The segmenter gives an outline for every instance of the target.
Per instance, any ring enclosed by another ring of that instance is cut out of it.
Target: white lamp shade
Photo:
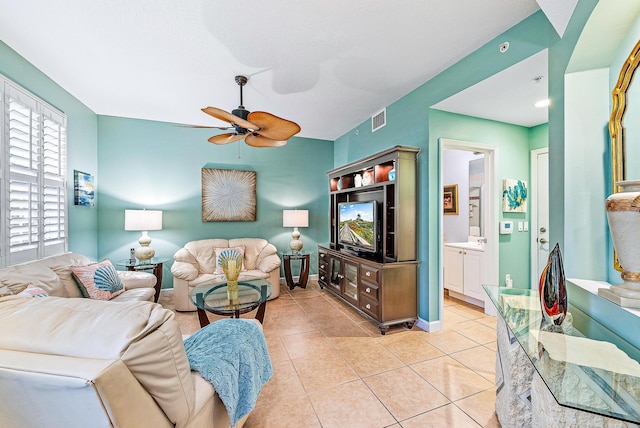
[[[283,210],[283,227],[308,227],[308,210]]]
[[[125,210],[125,230],[130,231],[139,231],[162,230],[162,210]]]

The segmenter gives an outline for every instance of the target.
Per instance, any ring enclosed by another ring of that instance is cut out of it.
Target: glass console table
[[[537,290],[485,286],[485,290],[508,328],[507,333],[511,342],[517,341],[559,406],[590,413],[593,419],[597,415],[640,424],[640,350],[569,303],[567,318],[559,329],[542,323],[542,315]],[[533,411],[535,419],[536,410],[534,405]],[[513,376],[512,372],[503,374]]]

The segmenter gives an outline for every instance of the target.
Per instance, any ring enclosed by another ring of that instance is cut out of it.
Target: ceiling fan
[[[298,133],[301,129],[297,123],[284,119],[269,113],[260,111],[250,112],[243,107],[243,87],[249,79],[245,76],[235,76],[235,82],[240,86],[240,105],[230,113],[224,110],[213,107],[208,107],[201,109],[204,113],[231,124],[231,127],[211,127],[225,130],[233,128],[235,132],[221,134],[210,137],[208,141],[214,144],[223,145],[244,139],[246,144],[255,147],[279,147],[284,146],[289,138]]]

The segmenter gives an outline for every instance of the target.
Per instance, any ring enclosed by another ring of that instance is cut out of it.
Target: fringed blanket
[[[259,326],[253,321],[242,319],[223,319],[210,324],[186,339],[184,343],[191,369],[197,371],[212,384],[226,407],[232,427],[253,409],[262,387],[273,375],[273,369],[267,349],[265,338]]]

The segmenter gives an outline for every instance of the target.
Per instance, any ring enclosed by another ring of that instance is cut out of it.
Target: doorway
[[[456,183],[445,182],[444,175],[445,167],[444,163],[445,155],[445,150],[455,150],[471,152],[475,159],[483,158],[482,174],[483,178],[481,186],[477,181],[476,165],[467,163],[459,168],[471,168],[471,173],[466,174],[469,180],[467,193],[457,202],[458,206],[465,205],[465,230],[460,232],[464,237],[464,241],[475,236],[483,240],[484,255],[483,268],[480,279],[481,284],[498,285],[499,259],[498,245],[499,241],[497,226],[499,221],[499,201],[497,196],[498,186],[496,170],[498,151],[497,147],[479,143],[439,138],[439,144],[440,173],[439,180],[439,188],[450,187]],[[440,232],[439,259],[439,280],[440,314],[443,314],[444,286],[444,249],[445,241],[453,242],[445,236],[445,219],[444,190],[439,195],[439,228]],[[482,289],[480,304],[484,304],[485,313],[495,316],[495,308]],[[470,303],[478,304],[478,299],[469,299]],[[469,215],[473,218],[474,222],[469,222]],[[475,223],[478,218],[480,223]],[[459,296],[464,300],[465,296]]]
[[[540,276],[547,262],[550,249],[549,246],[549,193],[548,174],[549,170],[548,161],[548,148],[542,148],[531,151],[531,224],[532,228],[531,239],[531,288],[537,288]]]

